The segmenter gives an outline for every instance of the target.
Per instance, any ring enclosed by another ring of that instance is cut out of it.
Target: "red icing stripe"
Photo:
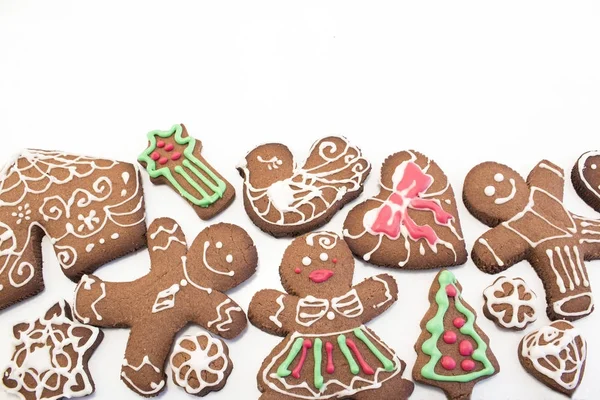
[[[346,339],[346,343],[347,345],[351,350],[354,354],[361,368],[365,374],[370,375],[374,375],[374,371],[366,362],[363,358],[356,345],[351,339]]]
[[[325,346],[327,355],[327,364],[326,369],[327,373],[332,374],[335,372],[335,368],[333,362],[333,344],[330,342],[326,342]]]
[[[292,376],[298,379],[300,376],[301,371],[306,359],[307,355],[308,349],[312,348],[312,344],[311,340],[307,339],[305,339],[303,343],[302,352],[301,357],[297,365],[292,372]]]

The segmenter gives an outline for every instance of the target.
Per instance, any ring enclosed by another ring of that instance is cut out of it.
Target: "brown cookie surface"
[[[264,144],[250,151],[238,168],[244,180],[244,204],[247,213],[255,225],[264,231],[276,237],[299,235],[315,229],[325,224],[346,204],[359,196],[363,189],[363,185],[371,169],[369,162],[363,158],[360,149],[350,144],[345,138],[332,136],[319,140],[310,148],[309,155],[301,167],[297,166],[292,154],[286,146],[276,143]]]
[[[422,332],[415,345],[417,357],[413,371],[413,380],[440,388],[446,393],[448,399],[469,399],[476,383],[499,373],[499,365],[489,346],[489,339],[477,325],[475,310],[462,299],[462,287],[453,274],[447,270],[441,270],[432,283],[429,294],[430,307],[421,322]]]
[[[224,387],[233,368],[233,364],[230,358],[227,345],[221,340],[206,333],[201,333],[195,336],[184,336],[175,343],[170,360],[173,382],[184,389],[187,393],[198,396],[204,396],[211,392],[220,390]]]
[[[41,240],[45,235],[49,238],[64,274],[73,281],[77,281],[83,274],[92,272],[105,263],[145,246],[146,240],[145,212],[141,180],[137,170],[132,164],[109,160],[75,155],[54,151],[27,149],[19,154],[0,171],[0,310],[43,291]]]
[[[201,232],[188,251],[185,236],[177,223],[169,218],[158,218],[148,228],[148,248],[150,253],[151,269],[149,274],[131,282],[105,282],[94,276],[84,276],[76,289],[75,296],[74,313],[81,322],[103,327],[127,327],[131,330],[120,377],[129,388],[141,395],[148,397],[155,396],[163,390],[166,382],[164,368],[167,357],[177,333],[189,323],[196,323],[214,334],[228,339],[238,336],[247,326],[246,315],[240,306],[223,292],[238,285],[254,273],[257,265],[257,254],[253,242],[244,230],[234,225],[222,223],[210,226]]]
[[[344,223],[344,237],[353,253],[372,264],[395,268],[418,269],[442,267],[463,264],[468,258],[461,230],[459,218],[453,191],[445,174],[437,164],[422,154],[415,151],[402,151],[389,156],[382,165],[379,194],[359,204],[350,211]]]
[[[537,164],[525,181],[517,172],[504,165],[492,162],[487,162],[474,167],[465,178],[463,197],[466,207],[476,218],[493,227],[481,236],[473,246],[472,259],[481,270],[488,273],[500,273],[521,260],[530,262],[545,286],[548,317],[553,320],[560,319],[575,320],[591,313],[594,308],[593,298],[584,260],[600,259],[600,221],[577,216],[566,209],[563,203],[564,177],[562,170],[548,161],[544,160]]]
[[[156,130],[148,133],[148,146],[138,158],[139,163],[146,169],[153,183],[158,184],[166,184],[176,191],[191,205],[198,216],[204,220],[210,219],[224,210],[231,204],[235,197],[235,191],[232,185],[201,156],[202,142],[188,135],[187,130],[183,124],[177,124],[167,131]]]
[[[22,399],[33,400],[83,397],[92,394],[95,388],[88,366],[89,359],[103,339],[103,334],[100,329],[75,322],[72,316],[70,306],[64,301],[60,301],[49,309],[42,318],[30,323],[22,323],[14,326],[13,331],[16,342],[14,354],[6,370],[2,376],[2,384],[8,393],[19,395]]]
[[[560,320],[543,327],[524,336],[520,343],[518,351],[519,360],[526,371],[538,380],[551,388],[568,396],[572,396],[583,379],[587,354],[587,345],[585,340],[573,325],[567,321]]]
[[[493,284],[487,287],[483,292],[484,302],[483,310],[486,317],[491,320],[500,327],[515,330],[523,330],[529,324],[533,322],[537,319],[535,305],[536,295],[522,278],[509,278],[502,276],[495,280]]]
[[[600,152],[596,151],[590,151],[581,155],[572,169],[571,178],[574,187],[578,195],[591,207],[600,213]]]
[[[249,308],[249,318],[252,324],[269,333],[285,337],[264,361],[257,377],[258,388],[262,392],[261,399],[282,399],[293,398],[316,399],[340,399],[344,398],[377,399],[385,398],[408,399],[414,388],[413,383],[401,378],[406,365],[383,341],[364,324],[387,310],[397,299],[398,288],[393,277],[383,274],[369,278],[353,286],[354,259],[346,243],[333,232],[311,232],[295,239],[285,251],[280,267],[281,281],[287,293],[266,289],[255,294]]]

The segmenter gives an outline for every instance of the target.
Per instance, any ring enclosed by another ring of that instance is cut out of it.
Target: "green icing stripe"
[[[220,198],[222,198],[226,190],[226,183],[221,179],[209,168],[197,158],[193,154],[196,142],[196,139],[190,136],[183,138],[182,135],[183,130],[181,124],[177,124],[172,126],[170,130],[164,131],[156,130],[149,132],[147,136],[150,143],[144,152],[138,156],[138,160],[146,164],[146,169],[151,178],[155,178],[164,177],[182,196],[193,204],[202,207],[207,207],[213,204]],[[156,149],[157,138],[170,138],[172,135],[177,144],[186,146],[183,152],[184,159],[181,163],[196,176],[215,193],[210,195],[192,179],[190,175],[179,165],[174,168],[174,171],[178,173],[198,192],[200,196],[196,196],[185,189],[182,186],[175,178],[172,171],[166,166],[161,168],[150,156]]]
[[[324,383],[324,378],[323,378],[321,369],[322,367],[322,339],[316,338],[314,344],[314,364],[315,362],[314,369],[314,384],[317,389],[321,389]]]
[[[360,328],[356,328],[353,332],[357,338],[363,342],[369,349],[379,360],[382,364],[385,370],[389,372],[395,370],[395,366],[393,362],[384,356],[379,350],[369,339]]]
[[[304,339],[299,337],[295,341],[291,348],[290,352],[287,357],[282,364],[278,367],[277,372],[278,377],[285,377],[289,376],[292,372],[288,369],[290,365],[299,353],[303,346]]]
[[[437,347],[438,340],[444,331],[444,317],[449,307],[450,302],[445,289],[446,285],[451,284],[455,286],[456,280],[455,276],[450,272],[445,270],[440,273],[438,281],[440,288],[436,294],[435,298],[438,308],[435,316],[427,322],[426,327],[427,331],[433,336],[425,341],[422,346],[423,353],[430,356],[430,360],[421,370],[421,374],[424,378],[436,381],[457,382],[469,382],[483,376],[492,375],[495,371],[494,367],[486,356],[487,346],[483,340],[477,333],[474,327],[475,315],[461,303],[461,294],[456,287],[457,293],[455,299],[456,309],[460,312],[465,315],[467,319],[465,325],[459,330],[462,334],[470,336],[476,342],[477,347],[472,356],[473,359],[482,363],[484,367],[482,370],[460,375],[440,375],[435,372],[435,367],[443,355]]]
[[[345,335],[339,335],[337,339],[338,343],[343,354],[348,362],[350,367],[350,371],[355,375],[359,373],[359,367],[352,355],[351,352],[346,343],[346,339]]]

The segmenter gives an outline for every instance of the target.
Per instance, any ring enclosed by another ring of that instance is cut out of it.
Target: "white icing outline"
[[[485,306],[487,310],[499,324],[505,328],[510,329],[516,328],[522,329],[530,323],[534,322],[537,318],[535,304],[537,296],[521,278],[509,278],[502,276],[484,290],[483,295],[486,300]],[[503,286],[506,282],[514,288],[510,295],[503,297],[497,297],[496,292],[504,292]],[[519,312],[521,307],[529,307],[533,312],[531,316],[524,312],[522,321],[519,320]],[[519,287],[523,287],[525,294],[530,294],[530,299],[526,300],[520,298],[519,291]],[[493,306],[497,305],[510,305],[510,310],[505,309],[500,311],[496,311]],[[504,318],[509,311],[513,312],[510,321],[506,322]]]

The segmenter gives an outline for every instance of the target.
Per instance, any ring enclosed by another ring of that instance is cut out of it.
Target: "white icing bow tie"
[[[355,289],[353,289],[341,297],[336,297],[331,300],[317,298],[313,296],[308,296],[299,300],[297,305],[296,322],[303,326],[308,327],[321,319],[325,316],[332,321],[335,317],[336,313],[348,318],[354,318],[362,315],[364,310],[363,305]]]

